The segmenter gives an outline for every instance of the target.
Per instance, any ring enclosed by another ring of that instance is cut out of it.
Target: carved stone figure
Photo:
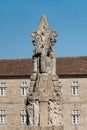
[[[51,68],[52,74],[56,74],[56,59],[54,51],[51,51],[50,55],[51,59]]]
[[[50,36],[50,40],[52,47],[56,42],[55,37],[57,36],[57,32],[55,31],[51,31]]]
[[[54,101],[50,100],[48,103],[48,124],[51,125],[60,126],[62,123],[62,110],[59,109],[60,105],[58,101],[52,100]]]
[[[56,101],[53,101],[54,105],[54,125],[58,126],[56,125],[58,125],[58,105]]]
[[[35,57],[33,57],[33,61],[34,67],[33,72],[36,73],[37,73],[37,58]]]
[[[39,101],[37,99],[34,103],[34,125],[37,126],[39,125],[39,117],[40,119],[39,115],[40,113],[39,106]]]
[[[48,109],[48,123],[49,125],[53,125],[54,123],[54,104],[51,100],[47,103],[49,104]]]
[[[38,126],[39,124],[39,119],[40,121],[39,117],[40,119],[39,113],[40,115],[39,105],[39,101],[37,100],[35,101],[29,101],[29,103],[27,107],[28,114],[29,118],[29,125],[33,126],[32,125]]]
[[[35,39],[36,40],[32,41],[33,45],[36,46],[34,52],[36,54],[41,53],[41,45],[42,47],[41,42],[42,44],[41,40],[42,42],[41,38],[40,34],[39,34],[36,32],[31,32],[31,34]]]
[[[27,108],[29,119],[29,125],[33,125],[33,102],[31,101],[29,101],[29,106],[28,104]]]

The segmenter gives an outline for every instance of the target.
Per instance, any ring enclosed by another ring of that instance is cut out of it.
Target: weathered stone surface
[[[34,73],[31,75],[31,81],[36,81],[37,75],[38,74]]]
[[[28,101],[27,108],[29,121],[29,125],[32,126],[38,126],[38,128],[47,130],[60,129],[59,127],[62,127],[63,123],[62,108],[63,107],[60,107],[62,104],[61,92],[59,90],[58,81],[58,77],[56,73],[56,60],[55,53],[52,47],[56,42],[55,37],[57,36],[57,32],[55,31],[51,31],[48,24],[47,18],[44,16],[43,16],[40,23],[38,30],[36,31],[31,32],[31,34],[34,38],[33,44],[35,47],[34,51],[33,60],[34,66],[33,73],[31,76],[31,80],[30,87],[27,99]],[[56,126],[57,127],[52,127],[52,126]]]
[[[29,100],[28,102],[30,103],[27,105],[27,109],[29,118],[29,125],[33,126],[33,125],[37,126],[41,123],[39,122],[40,120],[39,121],[40,115],[40,108],[39,110],[40,107],[39,100],[35,99],[37,100],[31,100],[33,101]]]
[[[53,76],[52,74],[52,81],[58,81],[58,77],[55,73]]]

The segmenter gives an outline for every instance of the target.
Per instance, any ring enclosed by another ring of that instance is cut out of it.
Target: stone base
[[[53,126],[43,127],[39,127],[31,126],[33,127],[28,126],[26,130],[64,130],[63,126]]]
[[[39,127],[33,126],[28,126],[27,125],[18,127],[17,126],[15,127],[16,126],[10,127],[4,127],[0,128],[0,130],[64,130],[63,126],[58,126],[60,127],[56,126],[52,126],[46,127],[41,127],[37,126]]]

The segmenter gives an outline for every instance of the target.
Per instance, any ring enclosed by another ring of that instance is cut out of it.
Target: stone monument
[[[27,103],[26,108],[27,106],[28,119],[28,123],[29,127],[34,128],[43,129],[52,129],[63,130],[63,122],[62,103],[62,99],[60,90],[58,84],[58,77],[56,73],[56,60],[55,53],[52,47],[56,42],[55,36],[56,37],[58,32],[50,30],[46,16],[42,16],[39,27],[38,27],[37,31],[32,31],[30,35],[34,37],[34,39],[32,42],[35,47],[33,52],[34,52],[33,58],[32,58],[34,66],[33,72],[31,76],[31,79],[29,92],[27,98]]]

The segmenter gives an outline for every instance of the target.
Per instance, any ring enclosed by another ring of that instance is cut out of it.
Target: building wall
[[[87,107],[87,78],[78,78],[74,77],[76,78],[62,78],[60,79],[62,86],[62,90],[61,88],[63,99],[63,110],[64,126],[64,130],[82,130],[82,129],[86,130],[87,128],[87,109],[86,111]],[[80,110],[79,117],[79,124],[73,124],[72,121],[72,110],[74,109],[78,109]],[[72,82],[74,81],[78,81],[79,85],[78,90],[78,95],[72,95]]]
[[[62,94],[63,98],[63,114],[64,130],[83,130],[81,129],[87,130],[87,96],[87,78],[76,78],[78,77],[73,78],[69,77],[71,78],[59,78],[59,81],[61,81],[62,88],[61,89]],[[22,130],[27,130],[29,126],[28,126],[25,124],[21,124],[21,114],[20,114],[22,109],[26,109],[25,102],[26,96],[21,96],[21,83],[23,82],[27,82],[29,88],[30,84],[30,80],[28,79],[0,79],[0,82],[6,82],[6,96],[0,96],[0,108],[2,108],[6,110],[6,123],[4,124],[0,124],[0,130],[19,130],[19,127]],[[79,124],[73,124],[72,121],[72,110],[75,109],[75,108],[80,110],[79,117],[80,117],[80,121]],[[78,90],[78,95],[72,95],[72,82],[74,81],[78,81],[79,85]]]
[[[27,82],[29,88],[30,84],[30,80],[28,79],[4,79],[2,80],[1,78],[0,82],[6,82],[6,96],[0,96],[0,108],[5,109],[6,111],[6,123],[4,124],[0,124],[0,130],[4,130],[8,128],[8,130],[10,130],[11,127],[11,130],[17,130],[15,129],[20,127],[19,126],[23,128],[24,127],[26,127],[22,124],[21,123],[21,111],[22,109],[26,109],[25,104],[25,102],[26,96],[21,96],[21,83],[23,82]]]

